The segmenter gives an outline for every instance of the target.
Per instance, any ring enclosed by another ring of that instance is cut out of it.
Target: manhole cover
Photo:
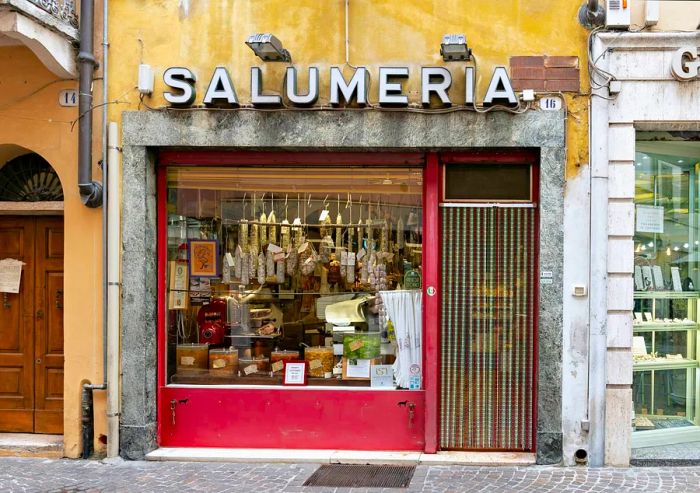
[[[415,466],[362,465],[333,464],[320,466],[306,481],[302,486],[347,487],[376,488],[408,488],[415,471]]]

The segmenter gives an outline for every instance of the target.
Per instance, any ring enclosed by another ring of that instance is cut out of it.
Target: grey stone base
[[[558,464],[562,461],[563,455],[562,443],[563,437],[562,433],[554,432],[541,432],[537,434],[537,440],[536,463],[540,465],[551,465]]]
[[[157,448],[157,427],[156,423],[151,423],[143,426],[120,426],[120,456],[129,460],[142,460],[147,453]]]

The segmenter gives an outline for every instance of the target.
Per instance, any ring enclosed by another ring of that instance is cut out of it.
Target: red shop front
[[[158,434],[159,446],[304,449],[390,450],[435,452],[441,449],[533,450],[535,332],[536,207],[537,155],[531,152],[518,152],[460,155],[429,153],[303,153],[299,152],[165,151],[158,156],[158,268],[159,290],[158,337]],[[500,184],[492,195],[489,186]]]

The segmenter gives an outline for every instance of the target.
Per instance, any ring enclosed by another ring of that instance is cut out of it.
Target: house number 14
[[[73,107],[78,105],[78,91],[73,89],[64,90],[59,93],[59,105],[65,107]]]

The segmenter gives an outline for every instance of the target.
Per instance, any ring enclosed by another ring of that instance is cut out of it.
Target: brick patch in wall
[[[531,89],[537,91],[545,91],[545,83],[544,79],[512,79],[511,82],[514,90]]]
[[[544,66],[550,68],[550,67],[563,68],[579,68],[579,61],[577,56],[545,56],[544,59]]]
[[[536,91],[551,91],[555,92],[566,91],[580,92],[580,73],[578,56],[543,56],[515,56],[510,58],[510,72],[513,88],[517,91],[525,89],[532,89]]]
[[[544,67],[544,56],[514,56],[510,58],[510,64],[511,68],[516,67]]]
[[[564,92],[579,92],[580,88],[580,80],[558,80],[545,80],[545,91]]]

